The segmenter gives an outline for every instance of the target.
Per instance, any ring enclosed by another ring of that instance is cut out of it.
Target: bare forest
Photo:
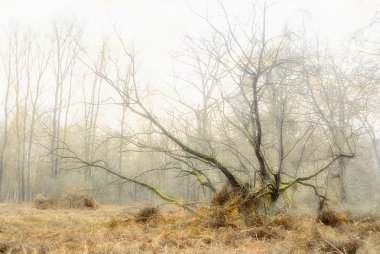
[[[0,253],[337,253],[377,253],[380,243],[380,8],[370,10],[370,16],[360,17],[363,23],[351,29],[339,43],[329,41],[308,26],[308,15],[284,22],[276,20],[284,7],[295,1],[238,1],[242,8],[236,11],[229,1],[204,1],[200,5],[183,2],[183,7],[192,18],[189,31],[183,28],[177,38],[166,38],[171,51],[148,54],[144,46],[159,45],[161,32],[145,26],[151,35],[149,40],[139,44],[121,23],[110,21],[105,29],[91,26],[91,21],[73,15],[54,17],[43,25],[11,21],[1,30],[0,42]],[[180,5],[169,2],[163,8]],[[147,68],[149,64],[156,66],[155,72]],[[166,13],[155,13],[160,17]]]

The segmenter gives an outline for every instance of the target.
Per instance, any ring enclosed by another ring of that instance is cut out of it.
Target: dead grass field
[[[146,219],[136,216],[141,206],[129,206],[102,205],[97,209],[49,209],[41,210],[37,209],[31,204],[0,204],[0,253],[335,253],[379,253],[380,247],[380,221],[350,221],[334,227],[315,222],[314,218],[293,214],[257,218],[261,222],[249,227],[237,220],[230,224],[217,226],[213,223],[219,219],[217,210],[211,213],[201,210],[193,215],[174,207],[168,206],[161,208],[158,213],[149,211]]]

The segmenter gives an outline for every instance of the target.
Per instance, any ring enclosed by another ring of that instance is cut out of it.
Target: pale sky
[[[47,27],[52,20],[75,15],[79,21],[84,23],[87,31],[96,34],[108,33],[112,32],[112,23],[116,25],[128,39],[132,41],[138,50],[143,52],[144,57],[143,62],[149,70],[156,74],[168,72],[161,69],[170,64],[169,55],[178,49],[181,45],[181,36],[184,32],[195,33],[204,29],[205,25],[194,13],[191,8],[202,14],[212,15],[220,12],[220,8],[216,8],[217,1],[193,0],[33,0],[0,0],[0,29],[5,29],[9,23],[31,24],[33,26]],[[284,21],[293,26],[299,26],[305,19],[309,28],[331,44],[336,45],[343,41],[346,35],[366,25],[375,15],[376,11],[380,11],[380,0],[279,0],[267,2],[275,4],[270,13],[268,23],[274,30],[282,28]],[[232,16],[239,16],[239,20],[251,14],[249,11],[252,1],[244,0],[232,0],[230,1],[223,1]],[[260,5],[265,1],[255,1]]]
[[[171,55],[179,51],[184,47],[182,37],[186,33],[196,35],[208,29],[205,23],[195,13],[212,17],[221,13],[217,0],[56,0],[0,0],[0,29],[5,35],[11,24],[23,26],[27,25],[42,30],[50,30],[52,21],[75,16],[79,24],[83,24],[87,42],[95,43],[92,37],[99,37],[103,35],[112,35],[115,26],[134,47],[139,54],[139,71],[142,75],[145,82],[161,90],[172,82],[173,69]],[[380,0],[267,0],[270,4],[274,3],[268,14],[268,32],[277,33],[282,31],[285,21],[294,29],[300,29],[302,24],[306,24],[307,32],[312,36],[316,34],[331,45],[337,48],[344,41],[348,34],[368,24],[380,8]],[[252,2],[256,2],[259,7],[263,5],[263,0],[254,1],[246,0],[227,0],[223,2],[231,17],[243,22],[247,21],[252,15]],[[3,82],[0,82],[0,93],[4,91]],[[4,102],[1,94],[0,103]]]
[[[98,34],[112,32],[112,23],[117,26],[146,58],[142,60],[149,70],[155,73],[164,72],[161,68],[170,64],[169,55],[181,46],[181,35],[186,32],[196,33],[206,26],[194,13],[191,8],[202,14],[220,13],[220,8],[216,8],[217,1],[195,0],[33,0],[0,0],[0,28],[5,30],[9,23],[24,24],[30,24],[34,26],[47,27],[53,19],[76,16],[80,22],[83,22],[87,31]],[[267,2],[276,4],[269,14],[269,27],[276,29],[282,29],[283,22],[287,22],[293,26],[299,26],[304,20],[313,31],[333,45],[339,44],[347,34],[367,24],[375,15],[376,11],[380,11],[380,0],[276,0]],[[243,20],[246,15],[251,15],[250,11],[251,1],[245,0],[223,1],[227,9],[231,11],[232,16],[236,15]],[[265,1],[255,1],[260,5]]]

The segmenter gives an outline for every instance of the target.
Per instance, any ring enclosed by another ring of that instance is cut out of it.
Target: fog
[[[60,195],[69,191],[86,191],[102,203],[166,202],[189,206],[195,202],[207,202],[224,186],[244,190],[246,197],[262,199],[279,207],[316,207],[318,201],[326,199],[332,204],[360,212],[376,210],[380,202],[379,87],[380,4],[376,1],[222,1],[17,1],[5,3],[0,11],[0,63],[0,201],[19,202],[31,201],[37,194]]]

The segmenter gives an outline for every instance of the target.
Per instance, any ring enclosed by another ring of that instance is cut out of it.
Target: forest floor
[[[160,207],[158,213],[145,219],[138,215],[141,206],[128,206],[102,205],[95,209],[49,209],[41,210],[28,203],[22,204],[15,204],[3,203],[0,207],[0,253],[183,253],[334,253],[379,253],[380,247],[380,220],[347,221],[334,227],[322,224],[311,217],[295,213],[277,215],[259,219],[263,222],[254,226],[248,226],[237,223],[216,224],[212,220],[221,220],[216,213],[212,216],[201,211],[193,214],[183,211],[179,208],[170,206]]]

